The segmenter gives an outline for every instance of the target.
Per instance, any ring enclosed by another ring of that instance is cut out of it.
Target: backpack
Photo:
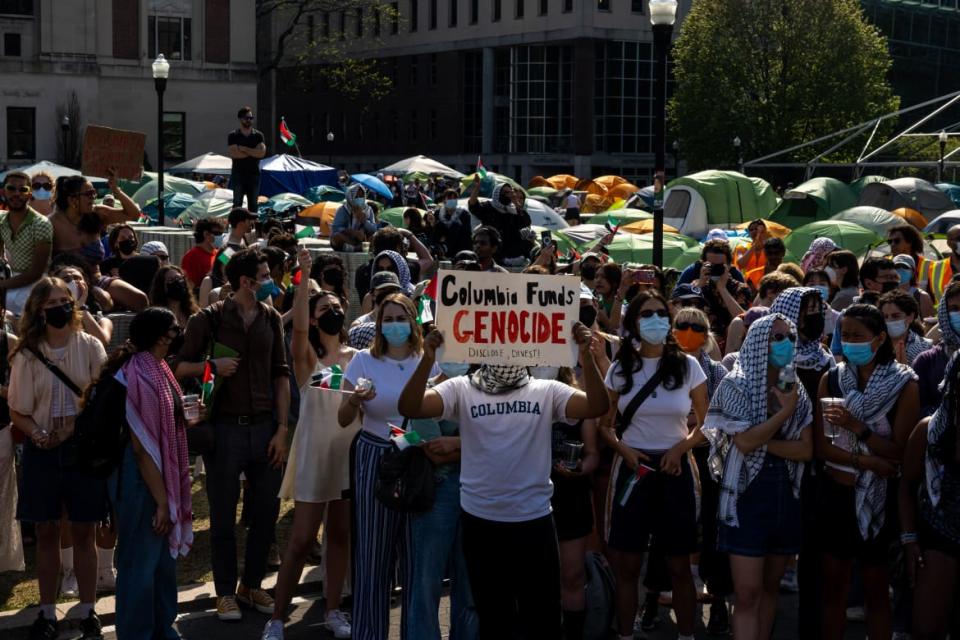
[[[584,559],[586,572],[586,586],[585,591],[586,603],[583,636],[584,640],[600,640],[607,638],[614,621],[614,613],[615,581],[611,570],[602,554],[595,551],[588,551]]]
[[[420,446],[410,446],[401,451],[394,447],[380,459],[375,488],[375,496],[387,507],[397,511],[415,513],[426,511],[432,508],[435,497],[435,481],[433,465]]]
[[[96,478],[104,479],[110,476],[121,464],[124,452],[129,440],[129,426],[126,419],[126,386],[112,376],[106,376],[98,381],[90,390],[89,397],[75,420],[76,467]]]

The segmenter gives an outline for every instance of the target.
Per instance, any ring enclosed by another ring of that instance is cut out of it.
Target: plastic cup
[[[184,415],[187,420],[198,420],[200,411],[199,400],[199,396],[195,394],[181,396],[184,409]]]
[[[841,428],[826,419],[826,413],[829,408],[837,406],[843,406],[843,398],[820,398],[821,408],[824,415],[823,426],[825,436],[832,442],[841,435]]]
[[[563,441],[561,444],[563,455],[561,463],[564,467],[570,470],[575,470],[580,462],[581,454],[583,446],[583,442],[571,441]]]

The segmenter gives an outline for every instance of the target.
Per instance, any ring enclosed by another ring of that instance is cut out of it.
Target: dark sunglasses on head
[[[794,333],[786,333],[788,334],[780,333],[773,333],[772,336],[774,342],[778,342],[786,339],[792,342],[796,342],[798,336]]]
[[[18,186],[8,184],[4,187],[6,192],[10,193],[14,193],[29,194],[31,191],[31,187],[26,185]]]
[[[32,184],[33,190],[39,190],[43,189],[48,190],[52,189],[53,185],[49,182],[40,183],[36,182]]]
[[[675,324],[675,329],[682,331],[690,329],[696,332],[701,333],[706,333],[707,329],[706,327],[698,323],[680,321]]]
[[[669,311],[665,309],[661,308],[656,310],[648,309],[640,311],[639,316],[646,319],[652,317],[656,315],[660,317],[669,317]]]

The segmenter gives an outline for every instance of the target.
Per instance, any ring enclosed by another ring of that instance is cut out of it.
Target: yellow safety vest
[[[928,260],[929,282],[929,289],[934,299],[934,303],[938,305],[946,288],[949,284],[953,276],[952,268],[949,257],[943,260],[937,261]]]

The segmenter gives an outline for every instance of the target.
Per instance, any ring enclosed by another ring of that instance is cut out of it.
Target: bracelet
[[[900,534],[900,541],[901,545],[914,544],[918,542],[918,534],[915,532],[905,532]]]

